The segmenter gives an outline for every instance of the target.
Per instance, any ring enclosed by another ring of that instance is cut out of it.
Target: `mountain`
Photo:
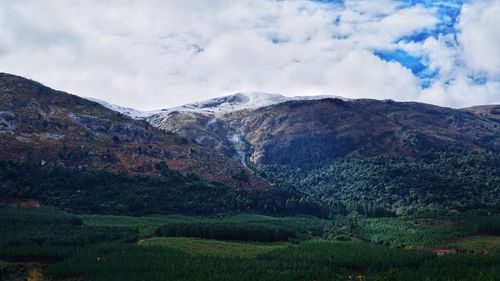
[[[171,133],[166,133],[155,128],[143,121],[137,120],[111,110],[98,103],[69,94],[51,89],[36,82],[5,73],[0,73],[0,147],[0,159],[26,163],[33,163],[47,167],[75,167],[83,169],[102,169],[110,171],[145,174],[160,174],[156,167],[158,163],[166,163],[169,169],[179,172],[184,175],[194,173],[206,180],[218,182],[233,187],[255,188],[268,187],[269,183],[257,176],[238,162],[223,156],[208,148],[199,145],[187,139]]]
[[[145,113],[100,102],[94,102],[48,88],[38,83],[8,74],[0,74],[0,146],[0,188],[10,198],[20,197],[40,199],[59,207],[86,212],[115,211],[136,214],[141,212],[206,214],[210,213],[248,211],[272,214],[292,214],[297,212],[324,216],[357,212],[369,216],[412,215],[435,215],[460,212],[485,213],[500,213],[500,125],[497,105],[454,109],[419,103],[364,99],[351,100],[334,97],[288,97],[258,93],[242,93],[178,107]],[[214,181],[230,187],[245,187],[245,189],[218,190],[203,180]],[[95,203],[87,209],[88,201]],[[95,174],[94,169],[106,172]]]
[[[168,132],[173,132],[207,147],[215,147],[219,153],[238,160],[267,177],[315,191],[341,211],[352,210],[384,210],[401,214],[434,210],[467,210],[481,208],[491,210],[500,208],[495,195],[500,184],[500,128],[496,106],[487,106],[464,109],[454,109],[413,102],[401,102],[364,99],[352,100],[319,97],[306,99],[287,99],[264,106],[248,107],[241,106],[239,110],[218,110],[216,106],[226,107],[225,103],[214,102],[210,110],[173,110],[151,115],[146,119],[154,126]]]
[[[418,103],[370,100],[347,100],[336,98],[319,98],[315,100],[289,100],[265,106],[232,111],[219,111],[214,108],[210,111],[170,111],[151,115],[146,119],[155,127],[187,137],[205,146],[214,147],[223,154],[254,164],[294,164],[329,161],[334,158],[356,155],[365,156],[418,156],[424,153],[441,151],[451,149],[471,151],[500,151],[500,145],[498,120],[478,114],[472,114],[472,109],[459,110]],[[496,112],[494,108],[487,112]]]
[[[286,97],[281,95],[265,93],[257,93],[238,93],[233,95],[225,96],[201,102],[189,104],[177,107],[149,112],[148,116],[143,119],[149,122],[155,127],[187,137],[204,146],[214,148],[222,154],[237,159],[245,164],[245,152],[248,148],[237,129],[229,127],[224,121],[224,117],[238,111],[247,110],[256,110],[260,108],[276,105],[291,101],[299,101],[318,100],[326,98],[339,98],[332,96],[306,96]]]

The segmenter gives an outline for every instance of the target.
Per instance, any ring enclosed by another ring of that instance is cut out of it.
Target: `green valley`
[[[499,217],[456,217],[450,220],[395,218],[358,218],[353,222],[340,217],[327,220],[310,217],[274,217],[248,214],[212,217],[157,216],[135,217],[100,215],[75,215],[49,208],[19,209],[1,208],[0,213],[0,225],[2,229],[0,236],[0,277],[4,280],[20,280],[29,274],[29,267],[34,264],[42,269],[43,280],[132,280],[404,280],[498,280],[500,254],[496,238],[481,238],[480,247],[488,252],[478,252],[468,247],[478,241],[477,234],[488,232],[493,235],[500,230]],[[222,241],[180,237],[156,237],[157,229],[180,222],[212,225],[225,223],[224,231],[249,228],[253,226],[284,229],[294,234],[294,238],[281,242],[264,243],[241,240]],[[441,249],[455,250],[451,254],[438,255]]]

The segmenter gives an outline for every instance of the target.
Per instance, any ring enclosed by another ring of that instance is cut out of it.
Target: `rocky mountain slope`
[[[267,106],[220,113],[192,111],[170,111],[152,115],[146,119],[155,127],[181,135],[207,147],[214,147],[221,153],[254,165],[267,164],[297,164],[315,162],[327,162],[333,159],[348,156],[395,156],[418,157],[424,153],[444,151],[449,149],[471,151],[500,151],[499,123],[494,114],[496,109],[492,107],[487,110],[489,115],[478,108],[459,110],[418,103],[370,100],[346,100],[335,98],[325,98],[316,100],[291,100]]]
[[[98,168],[102,169],[135,173],[157,174],[156,163],[166,162],[169,168],[184,174],[195,173],[207,180],[219,182],[233,187],[267,187],[268,183],[237,162],[175,134],[163,132],[143,121],[134,120],[117,112],[108,109],[95,102],[49,88],[33,81],[9,74],[0,73],[0,148],[0,159],[21,162],[36,163],[43,166],[60,167]]]

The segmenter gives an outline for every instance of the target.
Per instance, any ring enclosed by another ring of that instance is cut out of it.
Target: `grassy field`
[[[500,230],[500,216],[484,217],[469,217],[459,216],[459,217],[443,219],[420,219],[406,220],[402,218],[365,218],[360,220],[354,232],[354,235],[364,240],[376,243],[400,247],[405,247],[410,246],[414,248],[433,248],[442,246],[448,242],[465,237],[473,236],[479,233],[498,233]]]
[[[391,245],[392,246],[410,246],[420,248],[427,248],[443,244],[444,241],[467,235],[467,232],[461,229],[455,229],[450,227],[440,226],[427,226],[427,227],[416,225],[402,219],[392,218],[380,218],[374,219],[371,218],[367,219],[361,219],[359,225],[356,230],[356,234],[361,238],[368,240],[375,243]]]
[[[455,249],[463,250],[475,253],[487,253],[493,251],[500,251],[500,236],[482,235],[472,236],[463,238],[446,244],[446,247],[450,248]]]
[[[252,258],[264,253],[279,249],[287,248],[290,244],[286,243],[264,243],[232,242],[213,240],[190,238],[179,238],[151,238],[139,241],[139,245],[141,246],[153,248],[159,248],[166,247],[180,250],[189,254],[196,255],[206,255],[224,257],[233,257]]]

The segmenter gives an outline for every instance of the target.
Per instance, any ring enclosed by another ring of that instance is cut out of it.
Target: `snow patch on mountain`
[[[176,107],[175,107],[152,111],[142,111],[131,108],[124,107],[116,105],[97,99],[88,99],[97,102],[110,109],[129,116],[135,119],[142,120],[157,114],[166,115],[172,112],[191,112],[211,115],[215,115],[247,109],[255,109],[281,103],[289,101],[302,100],[316,100],[328,98],[337,98],[347,100],[344,98],[331,95],[305,96],[286,97],[282,95],[258,92],[248,92],[246,93],[239,93],[231,95],[219,97],[204,101],[192,103]]]
[[[164,111],[191,111],[203,113],[219,113],[230,112],[245,109],[249,109],[262,107],[287,101],[289,99],[281,95],[256,92],[251,92],[249,93],[239,93],[227,96],[219,97],[205,101],[188,104],[163,110]]]
[[[236,111],[246,109],[255,109],[294,100],[316,100],[328,98],[335,98],[346,99],[336,96],[325,95],[315,96],[305,96],[287,97],[282,95],[258,92],[250,92],[246,93],[239,93],[227,96],[220,97],[201,102],[193,103],[177,107],[162,110],[163,112],[182,111],[188,111],[204,113],[223,113]]]
[[[91,98],[87,98],[87,99],[98,103],[107,108],[112,110],[123,114],[137,120],[142,120],[149,116],[162,112],[160,110],[156,111],[142,111],[131,108],[121,106],[109,103],[105,101],[97,99]]]

